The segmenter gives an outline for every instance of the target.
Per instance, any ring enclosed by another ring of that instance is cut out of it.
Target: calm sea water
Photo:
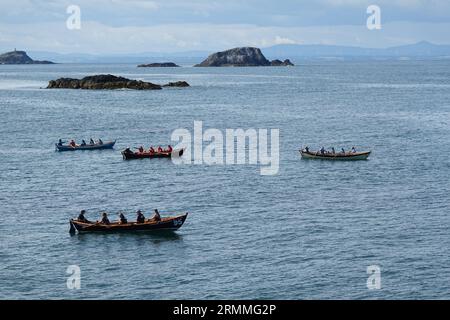
[[[450,199],[450,62],[440,61],[387,62],[305,62],[294,68],[176,68],[144,69],[129,65],[0,66],[0,298],[101,299],[311,299],[450,298]],[[119,151],[127,146],[168,144],[173,130],[179,128],[193,129],[193,120],[202,120],[205,128],[280,128],[280,172],[274,176],[261,176],[255,165],[218,166],[194,165],[176,166],[166,159],[123,162]],[[136,209],[142,209],[148,215],[156,207],[164,214],[190,212],[185,224],[176,234],[90,234],[69,236],[68,219],[77,215],[80,209],[88,210],[88,218],[97,219],[100,211],[116,212],[123,209],[132,220]],[[191,84],[191,88],[141,92],[121,90],[111,91],[44,90],[48,80],[63,77],[80,77],[100,73],[108,73],[160,83],[184,79]],[[368,161],[334,162],[301,160],[297,150],[306,143],[311,146],[371,148],[373,153]],[[54,143],[59,138],[88,138],[118,139],[116,150],[66,153],[54,152]],[[81,290],[69,290],[66,286],[68,265],[78,265],[81,269]],[[377,264],[381,269],[381,290],[368,290],[366,267]]]

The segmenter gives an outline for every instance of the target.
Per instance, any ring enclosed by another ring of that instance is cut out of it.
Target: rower
[[[69,144],[71,147],[75,147],[76,146],[76,142],[72,139]]]
[[[103,141],[99,138],[98,140],[98,144],[101,145],[103,145]]]
[[[159,153],[163,152],[163,150],[161,146],[158,146],[158,150],[157,148],[158,152]]]
[[[78,221],[86,223],[90,222],[84,217],[86,216],[84,216],[86,212],[85,210],[81,210],[81,211],[77,219]]]
[[[109,220],[106,212],[103,212],[102,214],[102,218],[101,223],[106,224],[110,224],[110,221]]]
[[[331,149],[332,150],[332,154],[335,154],[335,150],[333,146]]]
[[[356,150],[354,146],[353,146],[351,150],[352,150],[352,153],[356,153]]]
[[[145,221],[145,217],[141,211],[142,210],[138,210],[137,213],[137,220],[136,218],[137,223],[144,223]]]
[[[341,151],[344,155],[345,153],[345,152],[344,148],[341,148]]]
[[[153,147],[151,146],[149,150],[150,153],[155,153],[155,151]]]
[[[83,139],[81,143],[81,146],[86,146],[86,141]]]
[[[140,146],[138,149],[139,152],[142,153],[144,152],[144,150],[143,146]]]
[[[125,224],[127,223],[127,219],[126,218],[122,212],[120,212],[119,216],[120,222],[121,224]]]
[[[62,139],[59,139],[58,144],[58,146],[62,146],[63,144]]]
[[[321,155],[322,154],[325,154],[325,149],[323,146],[320,150]]]
[[[309,153],[309,148],[307,145],[304,149],[306,153]]]
[[[155,212],[153,218],[152,216],[152,220],[157,221],[161,221],[161,218],[158,210],[156,209],[153,211]]]
[[[91,137],[90,139],[90,145],[94,145],[95,143],[93,139]]]
[[[169,153],[173,151],[173,149],[171,145],[168,145],[168,151]]]

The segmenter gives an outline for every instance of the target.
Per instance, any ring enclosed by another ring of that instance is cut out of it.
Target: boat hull
[[[63,145],[61,146],[57,144],[55,144],[56,150],[61,152],[66,151],[88,150],[94,150],[111,149],[113,148],[116,142],[117,141],[107,141],[109,142],[104,142],[102,145],[98,144],[90,145],[90,144],[82,146],[83,145],[78,145],[74,147],[67,145]]]
[[[318,152],[314,152],[312,151],[308,152],[301,150],[300,151],[301,155],[303,159],[312,159],[329,160],[342,161],[363,160],[367,160],[371,152],[372,151],[362,152],[350,153],[346,153],[345,155],[341,153],[329,154],[321,154]]]
[[[80,233],[97,232],[107,233],[112,232],[131,232],[154,231],[161,230],[174,231],[180,228],[184,223],[187,217],[188,213],[187,214],[171,217],[163,218],[159,221],[154,221],[150,219],[142,223],[130,222],[131,223],[122,224],[118,223],[104,224],[96,222],[91,222],[87,223],[72,219],[69,221],[70,225],[70,233],[76,232]]]
[[[158,152],[152,153],[146,152],[142,153],[138,152],[126,152],[125,150],[121,152],[124,160],[140,159],[149,158],[164,158],[179,157],[183,155],[184,151],[184,149],[177,149],[179,150],[174,150],[171,152]]]

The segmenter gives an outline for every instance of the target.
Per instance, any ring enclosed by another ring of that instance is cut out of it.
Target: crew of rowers
[[[99,138],[97,142],[97,143],[91,138],[89,144],[89,145],[93,145],[98,144],[99,145],[103,145],[103,141]],[[75,140],[71,139],[69,143],[69,146],[74,147],[78,146],[77,145],[75,141]],[[85,140],[82,140],[80,146],[84,146],[88,145]],[[62,139],[59,139],[58,144],[58,146],[63,146],[64,141],[63,143]]]
[[[143,146],[141,146],[138,148],[138,152],[141,153],[151,153],[149,154],[158,153],[171,153],[173,150],[172,146],[170,145],[169,144],[167,149],[163,149],[160,145],[155,152],[155,149],[151,146],[148,151],[145,150]]]
[[[141,223],[155,221],[153,222],[157,222],[161,220],[161,217],[158,210],[156,209],[155,208],[153,217],[147,220],[141,210],[139,210],[135,213],[137,214],[136,223]],[[85,216],[86,211],[85,210],[81,210],[81,211],[77,219],[77,220],[81,222],[90,223],[91,221],[87,220]],[[105,224],[109,224],[111,223],[106,212],[102,212],[102,218],[100,222],[100,223]],[[117,221],[121,224],[125,224],[129,222],[128,221],[124,214],[121,211],[119,214],[119,221]]]
[[[324,155],[329,154],[327,155],[332,154],[332,155],[336,154],[335,148],[333,147],[332,146],[331,151],[327,150],[323,147],[318,151],[317,150],[316,154],[320,154]],[[310,153],[309,147],[307,145],[304,149],[305,152]],[[354,147],[352,147],[350,152],[352,153],[356,153],[356,148]],[[341,148],[341,152],[340,153],[345,155],[346,153],[346,152],[344,148]]]

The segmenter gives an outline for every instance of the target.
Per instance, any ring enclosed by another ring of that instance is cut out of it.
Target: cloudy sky
[[[249,0],[245,1],[231,0],[212,1],[197,0],[10,0],[0,0],[0,50],[5,51],[14,48],[37,51],[50,51],[64,53],[95,53],[172,52],[199,50],[216,50],[248,45],[262,47],[287,43],[348,45],[370,47],[383,47],[413,43],[424,40],[440,44],[450,44],[450,0],[276,0]],[[381,10],[381,30],[368,30],[366,25],[368,5],[377,4]],[[81,29],[69,30],[66,23],[70,15],[66,9],[71,5],[77,5],[81,12]]]

